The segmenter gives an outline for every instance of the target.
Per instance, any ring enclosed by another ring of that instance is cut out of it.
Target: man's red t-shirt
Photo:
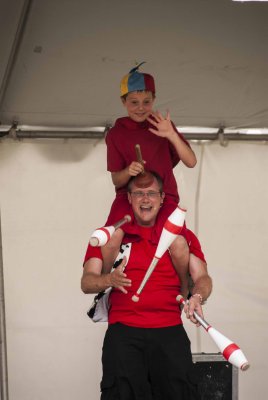
[[[182,323],[181,318],[181,313],[175,297],[180,293],[180,283],[179,278],[172,264],[168,250],[160,259],[145,286],[141,294],[138,302],[133,302],[131,298],[136,293],[153,258],[156,250],[156,246],[150,243],[151,228],[140,228],[141,241],[132,243],[130,255],[127,265],[124,271],[132,282],[132,286],[127,288],[128,292],[126,295],[117,289],[113,289],[110,295],[110,306],[108,321],[111,324],[118,322],[131,326],[137,327],[156,328],[178,325]]]

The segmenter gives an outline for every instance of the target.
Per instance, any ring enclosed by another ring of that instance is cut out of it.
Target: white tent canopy
[[[156,77],[157,107],[164,112],[168,108],[176,125],[193,127],[268,128],[268,57],[267,53],[268,3],[239,3],[228,0],[191,0],[182,2],[171,0],[108,1],[28,0],[1,0],[0,27],[0,44],[1,52],[0,79],[2,83],[0,95],[0,122],[8,127],[15,121],[20,125],[78,127],[93,127],[110,125],[123,111],[119,99],[119,81],[137,61],[147,61],[142,70],[152,73]]]

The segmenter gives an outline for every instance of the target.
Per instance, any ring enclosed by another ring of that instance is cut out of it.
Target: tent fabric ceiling
[[[0,0],[0,47],[1,51],[0,74],[0,120],[2,125],[11,125],[15,119],[21,125],[89,127],[106,126],[125,113],[119,98],[119,81],[137,61],[147,61],[142,70],[155,75],[157,92],[156,107],[164,112],[169,108],[173,120],[177,126],[191,126],[249,128],[268,128],[268,58],[267,53],[268,3],[240,3],[229,0],[190,0],[181,2],[173,0],[125,0],[100,0],[96,2],[85,0],[34,0],[30,1],[16,0]],[[15,50],[14,45],[19,26],[23,26]],[[22,16],[29,5],[29,12],[25,14],[24,25],[20,25]]]

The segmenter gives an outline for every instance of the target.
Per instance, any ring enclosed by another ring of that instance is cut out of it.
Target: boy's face
[[[154,101],[154,98],[152,93],[143,91],[144,92],[139,92],[135,91],[137,92],[132,92],[128,93],[126,99],[122,99],[123,104],[126,108],[129,117],[133,120],[137,122],[142,122],[146,120],[150,115],[152,113],[152,109]]]

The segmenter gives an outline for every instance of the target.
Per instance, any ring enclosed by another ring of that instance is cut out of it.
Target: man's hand
[[[120,290],[124,293],[125,293],[126,295],[127,291],[124,287],[130,287],[131,285],[131,280],[127,278],[127,275],[123,271],[126,264],[126,257],[124,257],[122,261],[118,267],[114,269],[114,271],[109,274],[108,275],[110,283],[110,287],[111,286]]]
[[[185,303],[184,307],[184,311],[188,319],[199,327],[200,325],[200,323],[195,319],[194,315],[194,311],[197,312],[203,319],[203,313],[201,304],[200,300],[198,296],[193,296]]]

